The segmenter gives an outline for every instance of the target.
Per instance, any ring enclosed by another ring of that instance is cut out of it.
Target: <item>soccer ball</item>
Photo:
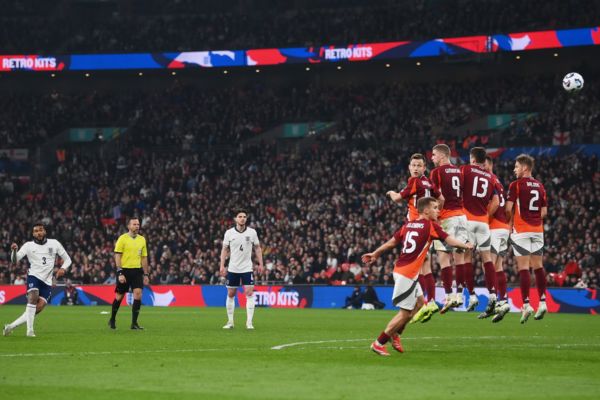
[[[562,84],[564,89],[568,92],[576,92],[582,89],[584,85],[584,79],[580,74],[575,72],[571,72],[564,76]]]

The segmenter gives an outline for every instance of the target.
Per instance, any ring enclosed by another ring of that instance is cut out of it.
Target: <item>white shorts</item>
[[[510,244],[512,245],[513,251],[515,256],[542,255],[544,247],[544,237],[543,232],[526,232],[524,233],[512,233],[510,236]]]
[[[423,292],[417,280],[413,280],[397,273],[393,273],[394,281],[395,282],[393,291],[392,302],[395,306],[408,311],[412,311],[415,307],[418,296],[423,296]]]
[[[462,215],[458,215],[441,220],[440,224],[442,228],[445,232],[461,241],[465,242],[468,240],[467,225],[467,221],[466,216]],[[434,240],[433,246],[436,251],[441,251],[448,252],[453,251],[454,248],[439,240]]]
[[[491,235],[489,225],[486,223],[478,221],[467,221],[467,227],[469,242],[475,246],[478,251],[489,251],[491,247]]]
[[[509,231],[508,229],[493,229],[489,232],[491,232],[491,249],[492,253],[500,256],[501,257],[505,257],[508,249]]]

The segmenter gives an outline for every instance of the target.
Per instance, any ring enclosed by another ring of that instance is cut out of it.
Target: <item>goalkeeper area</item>
[[[453,313],[433,319],[430,323],[409,325],[403,335],[404,355],[389,348],[392,357],[379,357],[368,348],[393,315],[393,311],[330,310],[310,309],[256,309],[254,331],[245,330],[245,310],[237,311],[235,330],[222,330],[226,315],[224,308],[173,308],[145,307],[139,317],[145,331],[130,331],[130,311],[124,308],[117,319],[117,331],[112,331],[107,326],[109,307],[92,307],[49,307],[36,321],[37,338],[26,338],[23,326],[7,337],[0,337],[0,380],[3,400],[35,398],[54,399],[284,399],[441,399],[464,398],[505,399],[596,399],[600,390],[600,319],[591,315],[571,314],[549,314],[542,320],[520,325],[518,313],[509,313],[501,325],[479,320],[474,313]],[[9,321],[22,311],[22,306],[1,306],[0,321]]]

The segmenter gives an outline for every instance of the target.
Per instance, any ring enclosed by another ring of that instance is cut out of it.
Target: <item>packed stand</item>
[[[242,1],[223,2],[197,1],[166,2],[162,1],[106,2],[73,2],[52,7],[45,5],[37,10],[20,2],[0,18],[0,42],[4,53],[43,53],[152,52],[310,46],[402,40],[419,40],[445,37],[593,26],[598,23],[594,16],[600,15],[600,4],[592,0],[513,1],[501,0],[475,1],[471,0],[413,1],[409,0],[399,1],[388,0],[366,5],[364,1],[345,0],[341,1],[300,1],[295,7],[288,2]]]
[[[506,77],[488,81],[443,83],[398,83],[337,86],[318,84],[272,87],[262,83],[238,87],[208,89],[174,83],[168,88],[143,91],[122,92],[117,90],[82,94],[57,92],[46,94],[8,94],[0,100],[0,142],[3,148],[38,147],[46,140],[70,127],[89,126],[127,126],[137,141],[152,146],[172,146],[186,150],[197,150],[217,145],[232,145],[254,137],[281,123],[309,121],[337,121],[339,127],[329,136],[319,139],[326,142],[373,141],[383,142],[411,140],[428,144],[436,139],[460,142],[471,132],[445,133],[479,117],[494,113],[538,112],[537,116],[496,135],[487,145],[516,145],[524,143],[547,144],[558,129],[572,131],[572,143],[589,143],[596,139],[590,134],[600,129],[599,85],[593,83],[590,74],[590,83],[583,91],[572,96],[557,88],[560,82],[555,78],[546,76],[533,78]]]
[[[187,156],[173,153],[152,154],[138,148],[118,159],[89,159],[72,157],[52,176],[40,182],[28,193],[3,197],[0,218],[5,222],[0,229],[0,278],[3,283],[18,283],[26,273],[26,262],[16,267],[8,265],[8,250],[12,240],[20,244],[31,236],[31,221],[40,220],[48,225],[49,235],[62,241],[74,262],[68,276],[73,282],[114,284],[115,272],[113,257],[114,241],[124,230],[125,217],[135,215],[142,217],[142,233],[148,240],[152,284],[219,284],[218,266],[223,234],[233,223],[232,210],[242,205],[250,210],[250,224],[258,230],[265,260],[265,269],[256,274],[257,283],[277,282],[283,284],[352,284],[356,282],[387,285],[393,282],[391,274],[397,250],[386,254],[371,268],[360,265],[359,256],[386,241],[405,219],[406,207],[397,205],[385,197],[386,190],[399,188],[407,178],[406,162],[411,152],[425,148],[377,150],[366,147],[352,151],[315,148],[307,152],[278,153],[273,147],[240,147],[234,152]],[[600,181],[597,158],[574,157],[568,158],[539,159],[535,174],[546,186],[550,203],[545,229],[547,246],[545,262],[552,284],[597,286],[600,267],[599,205]],[[512,162],[504,162],[497,169],[506,186],[511,180]],[[507,262],[510,280],[514,285],[517,278],[513,256]],[[576,263],[575,278],[562,274],[570,263]],[[478,269],[477,280],[484,279]]]

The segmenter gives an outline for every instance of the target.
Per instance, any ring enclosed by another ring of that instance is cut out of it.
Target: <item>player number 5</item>
[[[406,236],[403,245],[403,253],[409,254],[415,251],[416,247],[416,241],[413,239],[418,236],[418,232],[413,231],[409,231]]]

